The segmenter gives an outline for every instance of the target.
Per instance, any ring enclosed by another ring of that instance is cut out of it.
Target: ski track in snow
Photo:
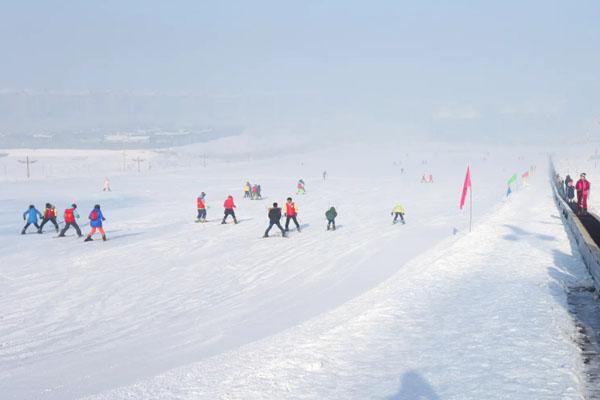
[[[0,199],[0,235],[2,239],[0,287],[0,386],[8,399],[36,398],[51,399],[77,398],[104,391],[100,398],[398,398],[423,389],[444,398],[495,398],[492,391],[522,398],[552,398],[550,391],[575,399],[578,393],[574,375],[576,349],[567,339],[573,327],[564,310],[561,292],[548,289],[549,248],[569,246],[559,220],[548,218],[553,211],[542,171],[536,182],[542,195],[530,189],[518,192],[503,205],[505,165],[516,162],[504,153],[471,163],[477,180],[475,217],[492,213],[471,235],[450,237],[453,227],[465,230],[465,213],[456,213],[456,204],[465,169],[464,160],[478,153],[439,153],[424,167],[419,156],[404,163],[405,176],[378,159],[354,163],[360,156],[339,156],[327,182],[318,179],[322,165],[332,164],[329,152],[311,154],[311,166],[299,166],[306,155],[236,165],[220,164],[206,168],[189,167],[138,175],[121,174],[111,179],[114,193],[97,192],[103,179],[68,177],[31,182],[7,182],[8,195]],[[15,220],[32,200],[37,206],[51,200],[60,209],[77,200],[83,221],[93,203],[102,203],[109,242],[82,243],[73,237],[53,239],[54,234],[17,236],[20,226]],[[260,239],[267,225],[266,208],[273,200],[281,203],[290,194],[299,206],[303,233],[292,232],[289,239]],[[236,197],[241,224],[221,226],[222,202],[228,193]],[[246,178],[262,184],[266,200],[244,202],[239,194]],[[202,190],[208,193],[208,224],[195,224],[195,197]],[[323,214],[331,203],[339,210],[338,232],[326,232]],[[407,225],[391,225],[390,208],[400,200],[407,208]],[[295,197],[293,189],[298,175],[307,180],[308,195]],[[420,174],[433,171],[436,184],[419,184]],[[521,353],[532,339],[533,351]],[[522,298],[523,292],[535,293],[535,298]],[[520,264],[535,266],[522,272]],[[436,250],[425,252],[443,240]]]

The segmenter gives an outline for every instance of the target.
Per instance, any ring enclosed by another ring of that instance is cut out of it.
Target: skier
[[[229,215],[233,216],[234,223],[237,224],[238,222],[235,215],[234,208],[236,208],[233,197],[230,194],[225,201],[224,204],[224,217],[222,221],[222,224],[226,224],[226,220]]]
[[[254,184],[251,189],[251,200],[256,200],[257,198],[257,186],[258,185]]]
[[[326,180],[327,176],[327,171],[325,171],[327,170],[323,171],[322,176],[324,181]]]
[[[298,233],[299,232],[301,231],[300,226],[297,220],[297,211],[298,211],[297,207],[294,202],[293,202],[291,197],[287,197],[286,208],[286,213],[285,211],[286,218],[285,231],[288,232],[289,230],[289,226],[290,220],[293,220],[297,228]]]
[[[256,187],[256,191],[257,199],[263,200],[262,199],[261,190],[261,186],[259,183]]]
[[[26,220],[26,224],[22,230],[21,234],[23,235],[26,234],[26,230],[32,223],[39,231],[38,218],[42,218],[42,214],[36,209],[34,205],[30,205],[28,209],[28,210],[23,213],[23,219]]]
[[[244,186],[243,188],[244,194],[244,198],[250,198],[251,184],[247,181]]]
[[[67,208],[64,212],[64,217],[65,225],[58,236],[59,237],[65,237],[66,232],[70,226],[73,226],[79,238],[83,236],[79,227],[76,220],[80,218],[79,214],[76,210],[78,205],[72,203],[71,208]]]
[[[205,196],[206,195],[203,191],[197,199],[197,218],[196,222],[206,222],[206,216],[207,214],[206,209],[206,205],[204,200]]]
[[[111,191],[110,182],[108,178],[105,178],[103,186],[103,191]]]
[[[589,195],[590,187],[590,182],[586,178],[586,174],[581,172],[580,178],[576,184],[577,196],[577,200],[578,214],[587,214],[587,199]]]
[[[404,225],[405,223],[404,217],[405,211],[404,207],[400,204],[397,204],[392,210],[391,215],[395,216],[394,217],[393,222],[394,225],[396,222],[399,217],[401,221]]]
[[[298,182],[297,187],[297,194],[306,194],[305,183],[301,178]]]
[[[96,204],[93,209],[90,213],[88,217],[90,221],[90,225],[92,229],[84,241],[84,242],[93,241],[92,237],[96,232],[97,229],[100,233],[103,241],[107,240],[105,232],[103,229],[103,225],[102,223],[105,219],[101,210],[100,209],[100,205]]]
[[[43,233],[43,227],[49,220],[54,226],[57,233],[60,229],[56,220],[57,215],[57,211],[55,207],[51,204],[47,202],[43,213],[43,220],[38,229],[38,233],[41,234]]]
[[[327,227],[328,232],[332,226],[332,230],[336,231],[335,220],[336,216],[337,218],[337,212],[336,210],[332,205],[329,210],[326,211],[325,215],[328,222]]]
[[[286,235],[283,227],[281,226],[280,221],[282,215],[281,208],[279,208],[277,202],[273,203],[273,207],[269,209],[268,215],[269,221],[269,225],[263,236],[265,238],[269,237],[269,233],[273,226],[277,226],[281,231],[282,237],[285,237]]]

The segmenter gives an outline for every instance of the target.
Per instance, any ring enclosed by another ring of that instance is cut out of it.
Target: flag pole
[[[470,188],[469,194],[470,192],[470,209],[469,213],[470,215],[469,228],[469,232],[471,232],[472,228],[472,190],[473,192],[472,186],[472,182]]]

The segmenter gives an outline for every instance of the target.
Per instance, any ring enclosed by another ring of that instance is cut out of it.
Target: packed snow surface
[[[201,151],[146,153],[141,173],[121,151],[67,156],[68,152],[38,152],[36,156],[52,170],[30,180],[5,178],[0,199],[0,310],[0,386],[5,399],[120,398],[258,399],[303,398],[580,398],[578,350],[571,340],[575,328],[566,308],[565,281],[586,278],[584,269],[573,250],[552,203],[542,156],[532,152],[519,158],[511,150],[430,146],[404,146],[373,150],[351,145],[300,154],[204,163]],[[29,204],[55,203],[61,210],[76,200],[84,220],[94,203],[102,204],[109,241],[85,243],[73,236],[57,240],[54,233],[20,235],[21,215]],[[284,240],[273,229],[271,238],[263,240],[268,204],[290,196],[296,201],[303,230]],[[457,208],[467,163],[473,171],[474,230],[468,234],[467,212]],[[537,162],[538,172],[527,186],[505,199],[507,177]],[[222,202],[229,193],[236,197],[239,225],[221,225]],[[262,184],[264,201],[241,200],[241,186],[246,180]],[[207,193],[209,223],[195,223],[195,200],[201,190]],[[326,232],[324,212],[333,204],[339,212],[337,232]],[[399,201],[407,210],[407,225],[392,225],[390,210]],[[307,195],[295,195],[296,181],[302,177],[307,183]],[[27,150],[13,150],[3,160],[22,158]],[[112,192],[100,191],[105,176],[111,178]],[[434,183],[420,183],[422,174],[433,174]]]

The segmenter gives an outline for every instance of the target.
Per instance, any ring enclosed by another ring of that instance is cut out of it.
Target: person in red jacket
[[[587,213],[587,199],[589,195],[590,187],[590,182],[586,178],[586,174],[582,173],[579,179],[576,184],[577,198],[577,202],[578,214],[583,214]]]
[[[72,203],[71,208],[67,208],[64,213],[64,217],[65,225],[58,236],[59,237],[64,237],[66,232],[70,226],[73,226],[77,233],[78,237],[82,237],[82,234],[76,220],[80,217],[77,211],[77,205]]]
[[[222,221],[222,224],[226,224],[226,220],[229,215],[233,216],[234,223],[237,224],[238,222],[235,215],[234,208],[236,208],[233,197],[230,194],[225,201],[224,204],[224,217]]]
[[[198,211],[197,218],[196,222],[206,222],[206,216],[207,214],[205,201],[204,203],[205,194],[203,191],[200,196],[197,199],[197,213]]]
[[[298,233],[299,232],[301,231],[300,226],[297,220],[297,208],[291,197],[287,197],[286,208],[286,218],[285,231],[288,232],[289,230],[289,226],[290,220],[293,220],[297,228]]]
[[[42,234],[44,225],[49,221],[54,225],[56,232],[58,232],[59,228],[58,224],[56,220],[57,214],[56,208],[51,204],[46,202],[46,206],[43,212],[43,219],[41,224],[39,228],[38,229],[38,233]]]

